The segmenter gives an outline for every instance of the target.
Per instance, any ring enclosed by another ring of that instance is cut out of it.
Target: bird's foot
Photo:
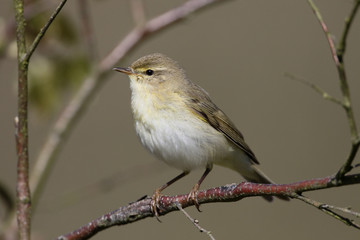
[[[152,197],[151,205],[151,209],[154,215],[159,222],[161,222],[161,220],[159,218],[159,213],[158,213],[160,197],[161,197],[160,190],[158,189],[156,189]]]
[[[198,211],[201,212],[199,202],[198,204],[198,199],[197,197],[199,188],[199,184],[195,184],[193,188],[189,194],[187,198],[188,202],[190,199],[194,204]]]

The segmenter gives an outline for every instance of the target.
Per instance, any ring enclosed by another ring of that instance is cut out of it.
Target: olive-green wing
[[[228,139],[247,154],[255,163],[259,163],[254,154],[246,143],[245,143],[243,135],[241,133],[231,121],[211,100],[207,93],[202,89],[196,85],[192,88],[192,94],[189,96],[193,96],[187,103],[188,105],[199,118],[207,122],[214,128],[225,135],[227,139]]]

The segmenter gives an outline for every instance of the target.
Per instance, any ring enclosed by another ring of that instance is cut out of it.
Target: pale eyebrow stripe
[[[168,69],[165,67],[160,67],[154,68],[149,67],[145,68],[139,68],[140,71],[145,71],[149,69],[151,69],[155,71],[162,71]]]

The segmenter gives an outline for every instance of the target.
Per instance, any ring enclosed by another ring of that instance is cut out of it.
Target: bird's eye
[[[153,75],[154,71],[150,69],[146,70],[145,74],[146,72],[146,75],[150,76]]]

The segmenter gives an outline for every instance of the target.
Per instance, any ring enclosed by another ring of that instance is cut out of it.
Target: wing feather
[[[193,93],[188,96],[197,96],[190,99],[187,103],[188,105],[198,117],[209,123],[213,128],[220,132],[224,134],[224,136],[247,154],[253,162],[259,164],[259,163],[254,154],[251,150],[249,146],[245,143],[243,135],[241,133],[231,121],[222,110],[217,107],[211,100],[209,96],[203,89],[198,86],[194,84],[192,89]]]

